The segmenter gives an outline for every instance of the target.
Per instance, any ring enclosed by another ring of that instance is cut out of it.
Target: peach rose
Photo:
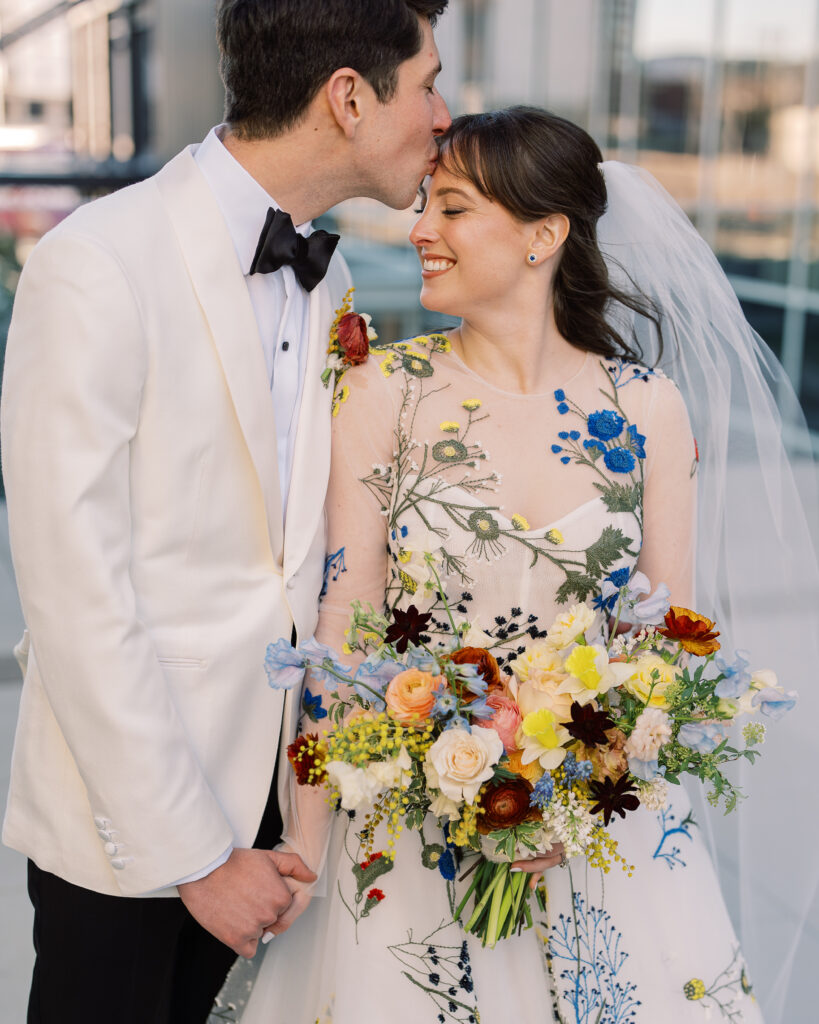
[[[520,709],[515,701],[499,692],[494,692],[487,698],[487,705],[496,710],[491,718],[476,720],[473,724],[481,727],[494,729],[500,737],[507,754],[515,748],[515,736],[523,718]]]
[[[443,677],[412,668],[395,675],[388,685],[385,695],[385,700],[388,711],[392,717],[403,724],[413,724],[429,718],[439,690],[445,685]]]

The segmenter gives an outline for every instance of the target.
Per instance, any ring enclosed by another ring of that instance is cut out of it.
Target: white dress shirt
[[[291,266],[285,266],[272,273],[250,275],[250,269],[269,208],[280,209],[274,198],[237,162],[221,141],[226,127],[222,124],[212,129],[195,153],[195,159],[217,201],[228,228],[246,281],[264,352],[275,417],[278,466],[282,500],[282,517],[285,522],[298,417],[302,396],[309,335],[309,296],[299,283]],[[177,886],[203,878],[227,861],[232,851],[232,846],[221,857],[201,870],[178,881]],[[295,226],[298,233],[306,237],[312,232],[312,223],[308,221]]]

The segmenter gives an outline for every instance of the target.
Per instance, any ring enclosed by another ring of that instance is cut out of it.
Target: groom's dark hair
[[[248,139],[274,138],[298,122],[322,86],[338,67],[355,68],[369,83],[383,104],[395,95],[398,65],[418,54],[423,39],[418,18],[426,18],[433,24],[446,8],[449,0],[219,0],[217,15],[217,37],[220,53],[220,71],[226,92],[225,119],[240,137]]]

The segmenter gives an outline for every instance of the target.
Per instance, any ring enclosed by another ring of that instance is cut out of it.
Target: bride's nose
[[[409,240],[415,247],[420,247],[438,239],[439,235],[435,229],[433,219],[428,208],[422,213],[409,232]]]

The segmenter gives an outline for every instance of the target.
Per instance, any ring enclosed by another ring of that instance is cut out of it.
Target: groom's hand
[[[307,883],[315,881],[316,877],[296,854],[262,850],[235,849],[225,863],[204,878],[180,885],[179,894],[188,911],[205,929],[240,955],[249,958],[255,954],[258,941],[265,929],[276,923],[289,909],[293,896],[285,878]]]

